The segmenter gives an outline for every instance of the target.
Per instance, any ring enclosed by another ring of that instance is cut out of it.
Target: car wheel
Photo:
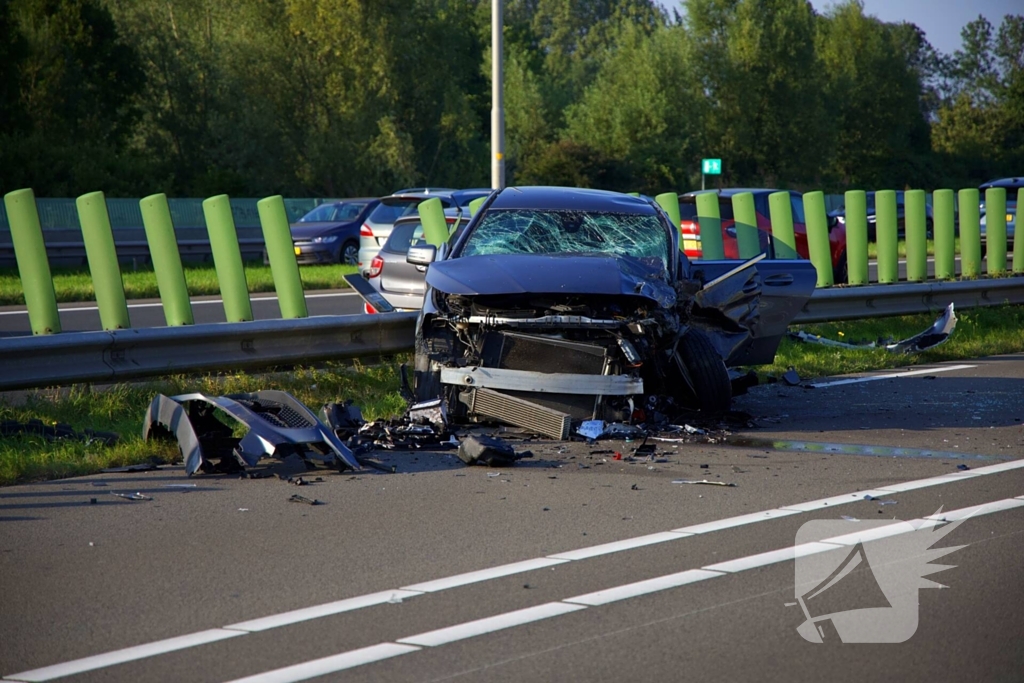
[[[846,284],[848,281],[848,267],[847,252],[844,250],[841,254],[834,268],[834,284]]]
[[[346,265],[356,265],[358,261],[359,246],[358,242],[353,241],[349,241],[344,243],[339,252],[339,263]]]
[[[688,381],[683,383],[691,385],[694,395],[686,398],[696,407],[709,412],[725,412],[730,409],[732,395],[730,378],[723,359],[706,335],[699,330],[690,328],[679,341],[676,348],[675,361],[680,371]]]

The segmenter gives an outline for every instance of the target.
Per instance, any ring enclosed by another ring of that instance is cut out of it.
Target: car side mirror
[[[437,254],[437,250],[435,246],[431,245],[419,245],[410,247],[407,253],[407,262],[414,265],[423,266],[427,266],[436,260]]]

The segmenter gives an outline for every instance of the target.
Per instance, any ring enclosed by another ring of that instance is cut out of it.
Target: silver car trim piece
[[[441,382],[445,384],[477,388],[538,393],[620,396],[640,395],[644,393],[642,379],[624,375],[593,375],[562,373],[553,373],[471,366],[462,368],[441,368]]]
[[[622,320],[595,319],[584,316],[550,315],[532,318],[517,318],[487,315],[474,315],[464,317],[454,318],[452,322],[462,322],[493,327],[499,326],[515,328],[520,327],[578,327],[608,329],[616,329],[626,326],[629,321]]]

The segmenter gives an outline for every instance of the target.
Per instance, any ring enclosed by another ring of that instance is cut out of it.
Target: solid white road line
[[[722,572],[712,571],[704,569],[691,569],[674,574],[654,578],[598,591],[566,599],[563,602],[592,606],[597,606],[682,586],[723,575]]]
[[[337,601],[325,604],[295,610],[279,614],[229,625],[223,628],[251,632],[258,632],[305,621],[390,602],[400,602],[405,599],[419,595],[423,593],[406,590],[390,590]]]
[[[584,605],[573,605],[560,602],[553,602],[505,613],[399,639],[395,642],[426,647],[435,647],[457,641],[542,620],[585,609]]]
[[[212,629],[204,631],[118,650],[65,663],[41,668],[5,677],[6,680],[12,680],[30,682],[41,682],[149,657],[245,635],[245,632],[222,629]]]
[[[662,591],[822,552],[835,551],[847,544],[845,535],[824,541],[806,543],[673,574],[608,589],[459,624],[432,631],[398,639],[392,643],[382,643],[373,647],[382,648],[396,644],[421,646],[410,651],[437,646],[551,618],[596,606]],[[340,670],[340,668],[327,668],[326,663],[338,660],[346,669],[356,665],[344,657],[375,649],[364,648],[232,681],[229,683],[291,683]],[[949,521],[993,513],[1024,506],[1024,499],[1008,499],[948,512]],[[926,518],[880,527],[890,532],[879,537],[908,533],[939,523]],[[317,666],[314,674],[305,668]],[[378,657],[367,662],[385,659]],[[395,652],[392,656],[407,652]]]
[[[286,683],[306,680],[420,650],[420,647],[391,643],[384,643],[359,649],[264,673],[236,680],[232,683]]]
[[[942,372],[947,372],[975,368],[977,365],[953,365],[932,368],[870,376],[815,383],[808,385],[814,388],[820,388],[883,380],[890,379],[923,375],[929,375]]]
[[[399,594],[407,600],[421,593],[434,592],[531,570],[685,538],[692,535],[710,533],[791,515],[861,501],[866,495],[879,496],[962,481],[974,477],[1001,473],[1024,468],[1024,458],[956,473],[884,486],[872,491],[861,491],[767,510],[644,536],[579,549],[411,585],[402,588],[356,597],[243,622],[225,628],[227,632],[236,635],[288,625],[337,613],[338,606],[347,605],[341,612],[359,608],[359,601],[367,600],[364,606],[379,604],[379,596]],[[24,674],[6,675],[5,680],[46,680],[144,658],[181,648],[160,649],[166,644],[219,631],[213,630],[133,647],[40,669],[35,671],[68,670],[45,678],[24,679]],[[146,649],[152,646],[158,648],[151,653]]]
[[[421,593],[435,592],[479,582],[507,576],[514,574],[548,567],[568,562],[568,560],[544,557],[494,567],[403,587],[403,590]]]

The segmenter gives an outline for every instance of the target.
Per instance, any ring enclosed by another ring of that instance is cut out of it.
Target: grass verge
[[[62,421],[76,429],[120,432],[122,440],[112,448],[78,441],[51,442],[36,436],[0,437],[0,485],[94,473],[104,468],[149,461],[172,462],[180,457],[174,445],[141,441],[141,422],[147,406],[156,392],[171,395],[196,391],[214,395],[269,389],[284,389],[315,411],[322,403],[352,398],[370,420],[401,413],[405,405],[399,394],[399,361],[375,366],[333,364],[320,368],[258,375],[238,374],[201,377],[177,376],[150,383],[122,384],[103,389],[80,386],[31,392],[22,402],[0,397],[0,421],[39,419],[50,425]],[[893,354],[882,349],[847,350],[783,340],[774,364],[757,368],[761,376],[778,375],[792,367],[804,378],[809,378],[900,367],[1024,351],[1024,306],[1004,306],[958,312],[959,323],[950,341],[932,351],[914,355]],[[910,337],[931,326],[936,316],[922,315],[798,326],[814,334],[852,343]]]
[[[57,268],[51,273],[58,303],[92,301],[95,297],[91,276],[87,268],[72,269]],[[332,264],[302,266],[299,270],[304,289],[309,290],[342,288],[348,286],[341,276],[357,272],[356,266]],[[211,264],[185,266],[184,270],[190,296],[215,295],[221,293],[215,267]],[[130,299],[158,298],[159,294],[154,271],[150,267],[134,271],[123,271],[122,276],[126,297]],[[17,269],[0,269],[0,305],[24,305],[24,298],[21,282]],[[248,262],[244,267],[249,291],[253,293],[274,291],[274,282],[269,265]]]

